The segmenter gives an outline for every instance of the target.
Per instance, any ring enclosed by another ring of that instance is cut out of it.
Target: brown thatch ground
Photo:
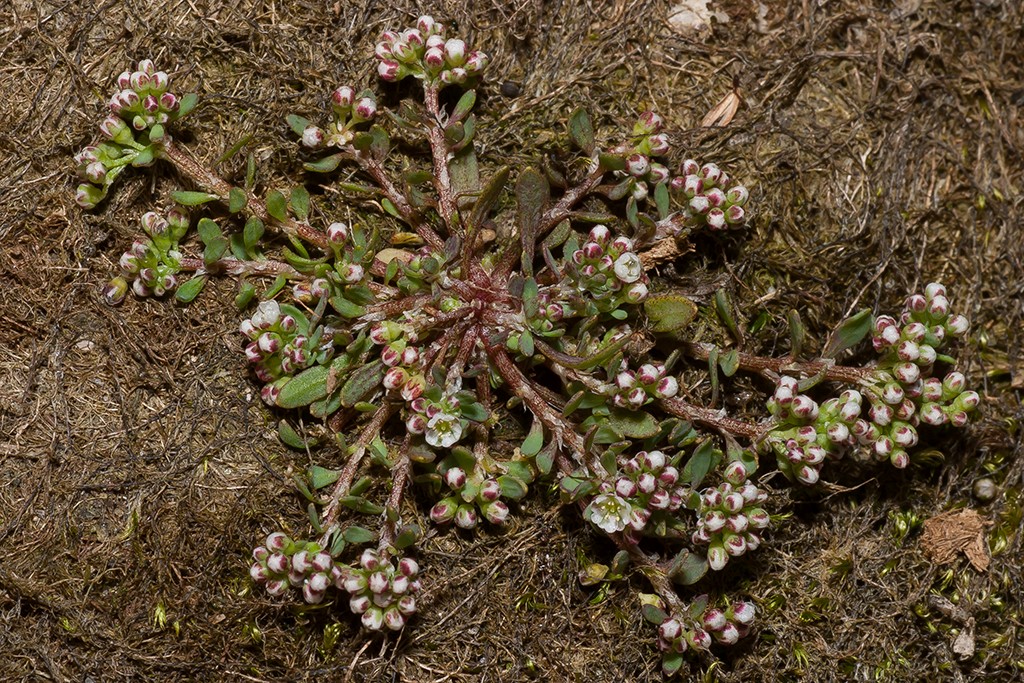
[[[784,2],[713,1],[731,19],[702,40],[678,35],[666,22],[668,2],[480,2],[469,12],[457,1],[378,12],[381,3],[14,0],[0,22],[0,676],[1,681],[639,681],[660,679],[652,629],[641,622],[635,593],[645,585],[637,575],[601,594],[579,587],[575,573],[587,560],[607,560],[611,552],[569,512],[551,512],[534,496],[505,534],[470,537],[444,532],[425,541],[420,555],[430,574],[421,618],[398,639],[363,642],[347,616],[284,606],[250,590],[245,558],[262,532],[305,524],[300,502],[289,494],[288,469],[308,464],[276,443],[274,424],[245,375],[228,283],[188,307],[146,300],[111,311],[99,302],[97,291],[134,235],[137,218],[175,184],[165,173],[134,174],[100,213],[84,214],[72,202],[72,155],[91,140],[113,77],[135,60],[149,56],[205,98],[189,125],[196,152],[213,163],[235,142],[248,135],[270,182],[298,168],[284,113],[320,111],[326,94],[341,81],[372,82],[371,43],[382,28],[405,24],[422,9],[457,23],[495,57],[484,108],[502,122],[483,133],[483,160],[536,159],[576,103],[585,101],[609,130],[648,106],[666,114],[676,144],[702,159],[714,158],[753,185],[758,217],[745,237],[726,244],[707,240],[678,270],[692,288],[703,263],[723,276],[748,326],[767,316],[749,345],[767,353],[786,338],[785,313],[798,307],[816,339],[856,307],[897,308],[907,292],[940,278],[975,325],[974,342],[961,352],[963,366],[985,397],[984,414],[959,441],[935,440],[933,464],[903,473],[884,468],[856,477],[829,470],[847,488],[779,495],[777,512],[791,514],[762,549],[711,586],[752,595],[762,610],[756,635],[740,648],[692,665],[695,679],[731,681],[995,681],[1024,676],[1021,522],[1024,457],[1021,446],[1024,134],[1024,13],[1016,0]],[[973,570],[964,558],[934,567],[919,547],[921,521],[958,505],[978,508],[994,558],[986,574]],[[698,129],[697,124],[737,83],[745,105],[725,129]],[[995,478],[1000,493],[990,505],[971,499],[972,483],[985,473]],[[966,614],[974,618],[974,654],[961,662],[952,647],[967,641]],[[522,87],[516,99],[499,93],[503,80]],[[220,165],[225,173],[238,172],[237,157]]]

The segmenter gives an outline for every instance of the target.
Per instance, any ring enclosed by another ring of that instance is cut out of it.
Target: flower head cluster
[[[469,50],[463,40],[456,38],[445,39],[445,27],[427,15],[419,17],[416,26],[399,32],[385,31],[381,36],[374,52],[379,60],[378,74],[385,81],[398,81],[410,75],[429,83],[450,84],[461,84],[481,74],[489,62],[489,57],[481,51]]]
[[[371,549],[362,551],[358,567],[344,567],[338,585],[350,594],[349,606],[352,612],[361,616],[362,625],[370,630],[378,631],[385,627],[394,631],[402,630],[409,617],[416,612],[415,594],[420,590],[421,584],[418,578],[419,566],[412,558],[402,557],[395,564],[388,558]]]
[[[178,244],[189,228],[189,215],[180,209],[173,209],[165,217],[153,212],[148,212],[142,216],[140,223],[148,238],[136,240],[130,249],[121,256],[119,263],[123,277],[132,279],[132,290],[138,297],[161,296],[177,287],[177,274],[181,268],[181,254],[178,250]],[[110,303],[118,303],[109,297]],[[119,294],[123,297],[124,292],[119,290]]]
[[[345,85],[334,90],[331,97],[332,121],[322,128],[302,119],[295,118],[297,131],[301,137],[302,144],[306,147],[315,149],[323,147],[344,147],[354,140],[357,125],[372,121],[375,117],[378,109],[376,98],[372,91],[366,90],[357,93],[353,87]]]
[[[679,471],[670,462],[662,451],[641,451],[632,457],[619,456],[617,475],[600,483],[599,492],[584,511],[584,517],[607,533],[624,532],[636,543],[644,532],[664,536],[670,526],[677,526],[674,514],[683,507],[690,493],[689,489],[679,484]]]
[[[680,168],[681,175],[672,179],[670,189],[675,196],[686,204],[683,213],[685,217],[685,224],[691,227],[707,227],[713,230],[719,230],[742,225],[745,219],[744,207],[750,194],[744,186],[737,184],[715,164],[711,163],[700,165],[695,160],[690,159],[683,162]]]
[[[370,328],[369,339],[375,344],[382,346],[380,358],[386,369],[382,384],[389,391],[398,392],[404,400],[411,403],[421,398],[427,384],[421,369],[422,359],[422,349],[418,346],[419,338],[413,326],[388,321],[381,323],[376,323]],[[410,421],[406,421],[410,433],[421,434],[426,433],[429,420],[444,410],[443,401],[432,402],[425,398],[418,405],[422,410],[410,409]],[[420,414],[419,419],[413,420],[412,414]],[[457,399],[453,407],[458,409]],[[425,416],[428,411],[431,417]]]
[[[799,393],[797,379],[783,375],[767,405],[777,424],[762,443],[764,448],[769,448],[775,452],[780,470],[789,478],[811,486],[818,482],[822,466],[827,458],[838,459],[856,442],[854,436],[855,426],[861,413],[862,396],[857,390],[847,390],[820,405],[807,395]]]
[[[622,235],[612,238],[608,228],[599,224],[590,231],[588,240],[581,246],[570,251],[567,246],[564,286],[575,290],[576,295],[585,294],[587,302],[581,302],[577,309],[581,315],[591,315],[597,312],[607,313],[616,310],[624,303],[639,304],[647,298],[649,280],[631,239]],[[593,306],[594,311],[588,311],[587,301]]]
[[[735,644],[748,633],[756,615],[756,608],[751,602],[737,601],[730,604],[724,609],[706,606],[708,596],[701,596],[693,602],[696,609],[706,608],[694,616],[686,615],[666,616],[665,620],[658,626],[658,644],[661,651],[682,654],[689,649],[700,650],[707,650],[714,641],[728,645]]]
[[[656,399],[672,398],[678,393],[679,387],[678,380],[673,376],[667,374],[664,364],[658,363],[647,363],[639,367],[636,371],[630,370],[624,361],[613,381],[605,385],[605,393],[612,398],[612,404],[619,408],[636,409]]]
[[[767,499],[767,494],[749,481],[744,481],[746,473],[741,463],[732,461],[726,470],[727,480],[717,487],[705,489],[699,496],[699,503],[696,508],[697,520],[697,529],[691,537],[695,544],[708,544],[707,558],[711,569],[718,571],[725,567],[731,557],[737,557],[758,547],[761,541],[760,532],[769,525],[769,515],[761,506]]]
[[[280,305],[276,300],[268,300],[260,303],[250,318],[242,321],[239,330],[249,341],[245,351],[248,361],[254,365],[257,377],[268,385],[263,387],[261,394],[264,401],[273,406],[280,391],[280,383],[275,381],[292,375],[315,364],[324,364],[331,360],[335,352],[333,335],[322,326],[313,337],[308,335],[308,324],[304,316],[294,307]]]
[[[451,387],[444,391],[435,386],[428,386],[422,394],[408,403],[408,416],[406,420],[406,429],[413,434],[422,434],[427,444],[435,448],[450,448],[461,440],[467,423],[462,416],[460,399],[455,395],[458,387]],[[385,374],[385,382],[389,378]]]
[[[433,506],[430,513],[431,519],[437,524],[447,524],[453,522],[460,528],[471,529],[477,526],[479,519],[478,511],[487,521],[497,525],[504,524],[510,512],[508,505],[500,499],[502,492],[501,487],[497,479],[482,472],[477,467],[468,473],[459,466],[451,466],[442,470],[442,479],[452,493]]]
[[[265,586],[268,593],[273,596],[283,595],[290,587],[301,588],[305,602],[318,605],[324,598],[330,584],[341,589],[344,576],[343,569],[335,564],[332,556],[316,543],[292,540],[282,532],[274,532],[267,537],[264,545],[253,549],[253,563],[250,568],[250,575],[255,582]]]
[[[126,165],[145,166],[154,162],[155,154],[145,151],[146,146],[163,142],[167,136],[165,126],[188,113],[194,102],[183,103],[176,95],[168,91],[169,77],[165,72],[156,70],[154,63],[147,58],[138,63],[137,70],[120,74],[117,79],[118,89],[108,101],[109,115],[100,123],[99,130],[106,142],[88,147],[76,157],[80,176],[88,182],[79,185],[76,191],[76,202],[84,208],[92,208],[105,198],[111,184]]]
[[[614,174],[621,180],[612,191],[614,198],[629,196],[638,202],[649,198],[651,188],[669,181],[671,175],[668,167],[654,159],[669,152],[669,138],[663,131],[664,125],[663,118],[653,111],[647,111],[640,116],[633,129],[633,136],[631,140],[613,149],[613,153],[622,156],[624,168]]]

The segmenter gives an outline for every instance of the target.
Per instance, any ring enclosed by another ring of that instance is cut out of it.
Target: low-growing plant
[[[504,525],[531,486],[558,486],[561,499],[620,549],[607,566],[595,563],[581,572],[584,583],[600,583],[637,567],[653,590],[640,596],[644,616],[656,626],[666,674],[680,670],[684,653],[737,642],[755,625],[755,603],[714,598],[687,588],[761,545],[772,523],[770,493],[758,477],[774,467],[796,485],[814,486],[826,462],[849,456],[907,468],[922,425],[963,427],[980,400],[943,349],[969,329],[965,317],[952,313],[944,286],[935,283],[907,299],[898,318],[862,311],[839,325],[817,360],[801,359],[802,325],[792,316],[792,353],[777,359],[686,341],[697,307],[688,297],[652,284],[647,271],[658,254],[673,254],[681,268],[695,267],[678,247],[696,231],[740,230],[747,219],[748,190],[713,163],[670,163],[671,144],[660,116],[646,111],[624,135],[600,138],[583,108],[570,115],[567,132],[578,153],[564,163],[515,170],[501,166],[481,180],[474,142],[480,122],[473,110],[489,59],[426,15],[413,28],[383,34],[376,48],[379,77],[387,82],[415,78],[417,96],[385,111],[372,90],[334,89],[326,117],[287,117],[304,150],[307,178],[293,188],[257,192],[253,165],[239,184],[215,175],[174,138],[175,129],[198,99],[169,92],[169,77],[148,60],[119,76],[99,142],[78,153],[78,204],[96,208],[124,170],[167,162],[193,187],[173,194],[175,208],[141,216],[142,235],[120,259],[121,274],[103,289],[107,302],[118,305],[129,294],[193,301],[211,276],[229,276],[239,281],[240,342],[265,401],[274,412],[303,411],[322,421],[331,447],[294,483],[308,504],[311,535],[273,529],[252,553],[250,577],[274,597],[300,592],[308,604],[343,602],[368,631],[401,630],[416,612],[421,570],[412,555],[426,523],[463,529]],[[688,400],[678,378],[680,363],[704,363],[717,390],[720,373],[755,372],[773,385],[762,419],[749,421]],[[346,200],[346,221],[314,221],[308,189],[322,182],[331,183]],[[844,366],[834,360],[869,336],[878,357],[863,366]],[[284,445],[304,450],[314,445],[282,418],[278,431]],[[498,440],[491,429],[500,422],[521,424],[522,441]],[[435,502],[423,515],[406,503],[414,486]],[[720,296],[719,309],[729,327],[728,305]],[[188,209],[206,206],[196,222]]]

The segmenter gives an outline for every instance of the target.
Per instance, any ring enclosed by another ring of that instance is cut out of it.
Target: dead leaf
[[[702,120],[700,125],[703,127],[725,127],[732,121],[738,109],[741,99],[738,91],[735,89],[727,95],[713,108],[708,112]]]
[[[708,8],[711,0],[686,0],[672,7],[669,11],[668,22],[673,29],[681,33],[687,33],[706,34],[711,32],[711,19],[713,18],[721,23],[729,22],[729,17],[726,13]]]
[[[674,236],[666,236],[654,244],[649,249],[639,252],[640,261],[646,270],[660,264],[672,261],[687,252],[693,251],[693,247],[687,242],[685,250],[681,249]]]
[[[990,559],[985,542],[984,529],[992,523],[985,520],[974,510],[962,509],[943,513],[924,522],[921,540],[921,546],[927,556],[937,564],[947,564],[953,561],[959,552],[963,552],[976,570],[980,572],[986,571],[990,563]]]

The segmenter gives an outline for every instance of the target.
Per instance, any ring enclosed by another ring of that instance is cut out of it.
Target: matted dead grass
[[[665,113],[676,147],[722,164],[752,185],[756,219],[737,240],[699,240],[697,252],[660,273],[700,294],[727,285],[748,328],[751,351],[785,350],[787,310],[797,307],[816,340],[856,307],[896,308],[911,289],[940,278],[975,325],[974,342],[961,352],[962,365],[986,398],[983,415],[961,439],[934,441],[931,464],[899,472],[884,468],[861,475],[830,469],[841,485],[811,494],[780,486],[775,512],[791,516],[747,562],[735,563],[709,587],[751,595],[761,609],[756,633],[740,647],[692,664],[695,679],[726,681],[1013,681],[1024,669],[1020,531],[1024,458],[1021,451],[1024,129],[1022,5],[1012,0],[790,3],[712,2],[731,18],[703,38],[679,35],[666,23],[670,2],[462,3],[278,2],[13,1],[0,22],[0,472],[0,681],[647,681],[661,678],[653,631],[639,617],[636,575],[599,595],[575,580],[584,561],[608,559],[612,550],[568,511],[550,511],[535,494],[502,534],[434,534],[420,546],[427,584],[420,618],[397,639],[363,641],[345,611],[304,610],[250,591],[246,570],[249,548],[268,529],[303,527],[302,505],[289,492],[289,470],[309,464],[276,443],[274,422],[247,378],[226,282],[188,308],[147,300],[108,310],[97,297],[142,214],[178,182],[163,170],[132,175],[98,214],[82,213],[73,203],[72,155],[91,140],[113,77],[139,58],[150,57],[204,99],[188,125],[192,149],[211,163],[242,138],[265,164],[260,181],[270,185],[299,168],[284,114],[317,112],[338,82],[371,83],[369,51],[380,29],[405,24],[424,10],[456,24],[495,57],[482,109],[501,123],[484,130],[479,144],[484,164],[534,160],[556,142],[567,114],[583,101],[609,131],[648,106]],[[951,508],[967,506],[987,520],[992,564],[980,574],[962,557],[935,567],[918,546],[922,521]],[[699,129],[696,125],[736,85],[744,103],[727,128]],[[731,385],[734,411],[757,410],[759,383],[744,378]],[[1000,494],[988,505],[971,498],[972,484],[982,475],[994,476]],[[223,174],[239,173],[241,156],[218,163]],[[974,655],[960,660],[963,641],[973,634]],[[328,195],[320,208],[342,211]]]

